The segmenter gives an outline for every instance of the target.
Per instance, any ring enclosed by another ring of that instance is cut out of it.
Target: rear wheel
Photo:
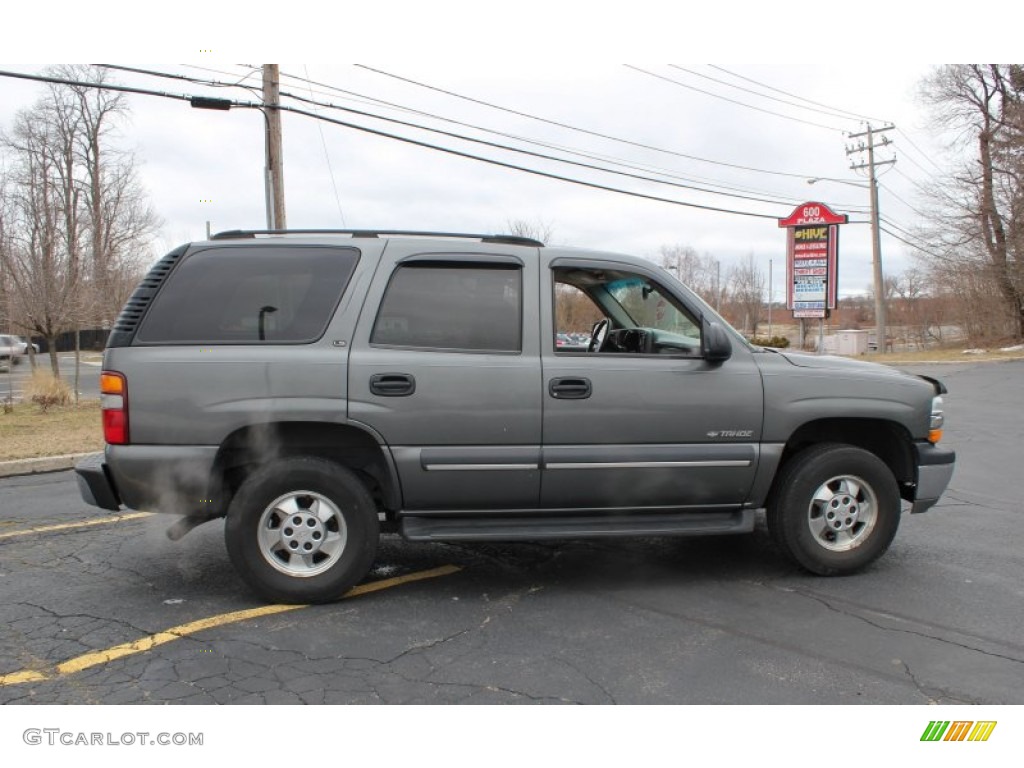
[[[366,575],[375,557],[379,535],[377,511],[369,492],[352,471],[324,459],[306,456],[277,460],[257,470],[242,484],[229,507],[225,529],[225,540],[229,555],[236,569],[249,586],[268,601],[288,603],[320,603],[337,599]]]
[[[807,570],[820,575],[841,575],[855,572],[877,559],[889,548],[898,528],[901,506],[897,481],[888,466],[872,453],[856,447],[839,444],[822,444],[808,449],[792,457],[779,474],[768,508],[768,525],[775,542],[788,557]]]

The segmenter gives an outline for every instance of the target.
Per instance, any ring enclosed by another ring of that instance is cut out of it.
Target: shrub
[[[770,338],[764,337],[755,337],[750,339],[751,343],[758,346],[777,348],[787,348],[791,345],[787,337],[777,335]]]
[[[36,369],[27,383],[25,389],[25,396],[32,402],[37,404],[44,413],[53,405],[65,405],[69,403],[72,397],[71,388],[64,380],[54,376],[49,370]]]

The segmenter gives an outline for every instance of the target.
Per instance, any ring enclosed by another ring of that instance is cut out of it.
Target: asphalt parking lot
[[[904,515],[893,549],[869,570],[847,578],[825,579],[800,573],[776,553],[762,524],[754,535],[707,539],[651,539],[508,545],[414,544],[386,536],[375,568],[358,593],[331,605],[285,609],[265,605],[248,593],[227,560],[220,521],[201,526],[176,544],[163,535],[171,520],[160,516],[107,516],[82,504],[71,472],[0,479],[0,703],[412,703],[895,704],[1024,704],[1024,557],[1018,544],[1022,508],[1013,489],[1019,472],[1024,362],[913,367],[948,384],[946,444],[958,451],[957,469],[943,502],[924,515]]]

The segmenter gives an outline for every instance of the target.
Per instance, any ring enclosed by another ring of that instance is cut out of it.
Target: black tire
[[[851,574],[863,568],[885,553],[896,534],[901,513],[901,503],[897,481],[888,466],[872,453],[849,445],[830,443],[813,446],[795,455],[785,464],[776,480],[767,510],[767,522],[771,535],[782,552],[798,565],[815,574],[826,576]]]
[[[277,460],[257,470],[244,481],[229,506],[225,528],[225,540],[230,559],[239,574],[251,588],[268,601],[280,603],[322,603],[338,599],[366,575],[375,557],[379,538],[379,525],[376,507],[370,493],[353,472],[333,462],[318,457],[301,456]]]

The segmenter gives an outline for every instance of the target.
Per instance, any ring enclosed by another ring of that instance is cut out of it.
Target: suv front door
[[[542,292],[552,299],[542,303],[542,361],[544,388],[542,506],[547,509],[738,508],[745,502],[756,472],[762,425],[763,397],[760,374],[748,350],[734,342],[732,358],[717,364],[703,358],[701,339],[702,318],[651,271],[612,262],[566,258],[556,260],[544,276]],[[585,349],[556,345],[556,333],[577,333],[579,328],[559,328],[559,319],[584,314],[564,302],[580,303],[579,293],[592,302],[591,312],[606,317],[607,325]]]

